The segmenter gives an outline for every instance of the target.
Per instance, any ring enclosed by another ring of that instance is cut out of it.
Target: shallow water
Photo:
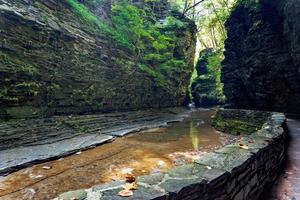
[[[11,174],[4,178],[0,179],[0,200],[19,199],[50,199],[65,191],[88,188],[94,185],[125,178],[129,173],[135,176],[148,174],[152,172],[165,171],[175,166],[189,162],[208,152],[220,147],[230,142],[235,137],[219,133],[210,126],[210,119],[214,112],[211,110],[201,110],[194,112],[182,122],[170,124],[168,127],[153,129],[131,134],[121,138],[117,138],[114,142],[105,144],[98,147],[63,158],[33,166]]]

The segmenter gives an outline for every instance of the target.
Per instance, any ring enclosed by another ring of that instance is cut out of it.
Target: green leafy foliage
[[[121,0],[112,7],[111,14],[111,23],[105,22],[100,19],[91,12],[85,5],[80,3],[76,0],[66,0],[80,18],[82,22],[86,23],[98,33],[109,37],[119,45],[125,47],[135,55],[136,62],[139,69],[145,72],[156,81],[157,85],[162,88],[168,90],[168,82],[173,71],[178,71],[178,69],[186,69],[186,63],[182,60],[176,58],[173,54],[176,44],[176,29],[182,29],[186,28],[186,24],[173,16],[169,16],[163,24],[157,23],[152,17],[151,9],[146,6],[143,8],[139,8],[125,0]],[[155,2],[157,1],[149,0],[146,2]]]
[[[115,31],[112,26],[102,21],[89,10],[85,5],[80,3],[76,0],[66,0],[79,17],[81,21],[89,26],[94,32],[105,35],[109,36],[113,39],[116,40],[119,45],[124,46],[129,48],[132,47],[126,39],[123,33],[118,32],[120,31]],[[87,4],[91,4],[95,1],[88,1]]]
[[[193,81],[192,86],[192,91],[194,99],[197,106],[208,106],[216,104],[224,103],[225,98],[223,94],[223,85],[221,82],[221,61],[223,60],[223,56],[222,52],[217,52],[212,49],[206,49],[201,52],[199,60],[196,67],[198,73],[198,77]]]
[[[96,29],[100,29],[104,27],[105,25],[105,23],[101,22],[86,6],[80,3],[76,0],[67,0],[67,1],[69,4],[78,15],[83,22],[87,23],[91,26]]]
[[[215,104],[224,102],[225,98],[223,94],[223,85],[221,82],[221,63],[224,58],[223,52],[224,50],[224,44],[227,37],[227,33],[225,25],[226,20],[228,19],[237,1],[238,0],[208,0],[203,2],[200,6],[198,14],[195,18],[197,22],[199,28],[198,37],[200,45],[199,62],[198,60],[197,69],[198,75],[196,75],[192,83],[192,90],[194,98],[201,103],[208,104]]]
[[[215,52],[215,54],[208,57],[208,74],[209,78],[213,79],[215,83],[215,88],[212,92],[212,95],[218,99],[218,101],[222,102],[226,99],[225,98],[223,94],[223,85],[221,82],[221,63],[224,58],[223,57],[223,53],[221,52]]]

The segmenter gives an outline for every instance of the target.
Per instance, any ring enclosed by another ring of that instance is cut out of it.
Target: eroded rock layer
[[[165,107],[182,105],[185,99],[190,77],[193,70],[193,62],[195,46],[195,26],[192,22],[185,28],[175,33],[177,42],[174,52],[170,53],[189,64],[187,69],[183,70],[179,69],[177,77],[167,80],[167,87],[163,88],[158,86],[155,79],[148,73],[140,69],[136,60],[134,53],[125,48],[121,47],[106,34],[95,34],[87,24],[82,22],[68,3],[69,1],[58,1],[50,0],[36,1],[14,0],[0,0],[0,118],[26,118],[76,113],[76,114],[118,110],[127,110],[151,107]],[[109,21],[109,13],[111,9],[110,1],[101,1],[104,5],[86,5],[99,19]],[[166,17],[167,9],[166,1],[162,1],[162,5],[157,13],[157,18]],[[77,1],[86,4],[92,1]],[[156,8],[153,4],[153,12],[156,12]]]
[[[296,0],[273,1],[269,0],[262,0],[262,1],[250,3],[246,5],[242,3],[234,10],[230,18],[227,22],[228,36],[225,46],[225,59],[223,63],[222,74],[222,81],[224,84],[224,91],[227,98],[227,102],[231,107],[270,110],[274,110],[290,112],[300,112],[300,81],[299,77],[300,61],[300,25],[299,21],[300,13],[300,2]]]

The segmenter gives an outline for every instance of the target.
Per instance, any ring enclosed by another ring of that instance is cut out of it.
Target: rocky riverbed
[[[150,109],[141,111],[123,112],[119,112],[103,114],[85,115],[78,115],[56,116],[48,118],[25,120],[10,121],[0,123],[0,174],[9,173],[34,164],[68,155],[80,150],[88,148],[111,141],[115,138],[125,135],[131,132],[155,127],[166,126],[168,122],[172,122],[181,121],[191,111],[183,108],[171,108],[167,109]]]
[[[112,143],[108,143],[86,151],[80,151],[70,156],[36,165],[16,172],[2,178],[0,184],[0,200],[17,199],[50,199],[65,191],[88,188],[94,185],[112,181],[113,180],[122,180],[131,173],[133,176],[144,175],[157,172],[163,172],[173,167],[187,163],[192,161],[211,151],[221,147],[235,140],[237,137],[220,133],[211,127],[210,122],[211,117],[215,112],[212,110],[200,110],[192,112],[181,122],[169,124],[167,127],[154,128],[143,131],[136,132],[120,138],[115,139]]]

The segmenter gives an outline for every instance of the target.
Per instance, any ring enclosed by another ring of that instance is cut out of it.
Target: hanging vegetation
[[[155,20],[150,5],[152,4],[146,4],[141,7],[139,7],[127,1],[120,1],[112,6],[110,20],[111,18],[111,24],[100,19],[95,15],[83,4],[76,0],[67,0],[68,2],[83,22],[85,22],[91,26],[93,30],[99,33],[110,37],[112,41],[116,41],[118,45],[122,46],[132,52],[140,69],[150,75],[156,82],[158,86],[167,90],[169,89],[168,87],[170,78],[176,73],[183,70],[188,70],[188,65],[182,56],[174,56],[177,40],[176,31],[188,28],[187,27],[187,23],[180,19],[181,15],[173,15],[170,13],[160,24]],[[154,1],[148,1],[145,3],[150,3]]]

